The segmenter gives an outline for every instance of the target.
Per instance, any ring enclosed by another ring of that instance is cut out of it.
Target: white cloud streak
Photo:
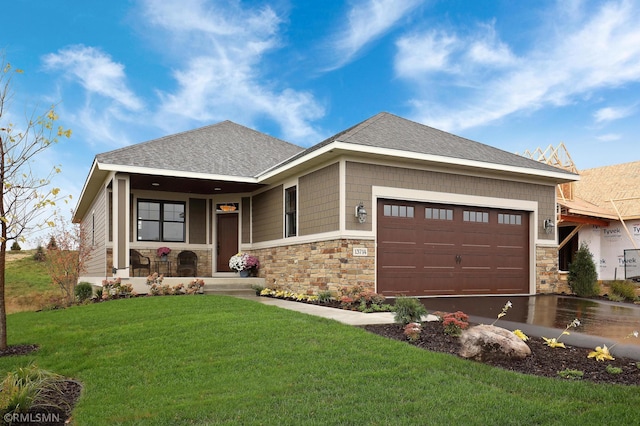
[[[169,44],[173,54],[182,57],[180,64],[173,72],[178,88],[171,92],[158,92],[161,100],[157,121],[159,125],[170,123],[174,125],[177,120],[207,123],[230,118],[248,126],[265,117],[278,123],[285,137],[295,143],[318,141],[320,132],[309,123],[324,115],[324,109],[309,92],[299,91],[266,81],[261,70],[265,54],[279,47],[278,32],[281,20],[271,8],[244,10],[235,3],[223,7],[221,3],[192,0],[178,3],[153,0],[143,2],[145,16],[158,35]]]
[[[114,101],[128,110],[137,111],[143,108],[143,103],[127,86],[124,65],[114,62],[110,56],[96,48],[82,45],[75,45],[60,50],[56,53],[52,53],[44,56],[43,61],[45,68],[52,70],[61,70],[68,78],[72,78],[80,83],[88,93],[93,93]]]
[[[394,27],[398,22],[424,0],[366,0],[358,2],[352,6],[348,13],[346,29],[334,35],[330,44],[330,48],[335,58],[326,71],[334,70],[343,66],[353,60],[362,49]]]
[[[501,41],[490,25],[481,27],[474,37],[465,37],[434,30],[400,39],[397,43],[398,48],[395,63],[396,74],[419,88],[420,95],[410,101],[415,109],[413,118],[437,127],[452,131],[483,125],[518,112],[531,112],[547,106],[559,106],[573,103],[576,97],[588,97],[593,91],[603,88],[615,88],[627,83],[640,81],[640,7],[634,2],[620,1],[606,3],[599,10],[586,14],[578,8],[569,9],[574,15],[568,18],[558,13],[556,32],[544,32],[545,36],[531,44],[538,47],[520,56],[513,55],[507,45]],[[444,99],[433,99],[428,88],[436,79],[443,80],[442,75],[446,76],[452,90]]]
[[[595,112],[594,117],[597,124],[605,123],[621,119],[629,116],[635,114],[635,107],[605,107]]]

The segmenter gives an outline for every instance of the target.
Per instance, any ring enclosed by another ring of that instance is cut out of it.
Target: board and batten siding
[[[544,233],[541,222],[546,218],[555,218],[555,186],[455,174],[424,170],[413,169],[346,161],[346,206],[354,206],[362,201],[368,212],[375,208],[372,204],[372,186],[378,186],[478,196],[533,201],[537,202],[539,217],[538,232],[539,238],[553,240],[555,235]],[[351,208],[345,212],[347,229],[362,229],[363,225],[359,225],[352,220],[353,213]],[[371,231],[371,221],[364,224]]]
[[[340,193],[339,164],[336,163],[300,177],[298,181],[298,236],[308,235],[339,230],[340,206],[339,199]]]
[[[253,230],[253,243],[280,239],[283,238],[283,229],[284,225],[283,210],[283,186],[280,185],[254,196],[252,200]]]
[[[81,275],[94,276],[104,276],[112,271],[106,271],[106,254],[107,232],[108,228],[106,223],[107,213],[107,192],[104,187],[96,196],[93,203],[84,218],[81,225],[84,230],[88,245],[91,249],[91,253],[85,264],[85,271],[81,271]]]

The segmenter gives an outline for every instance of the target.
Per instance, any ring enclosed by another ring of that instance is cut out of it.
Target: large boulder
[[[459,354],[465,358],[469,358],[480,361],[488,361],[494,359],[523,359],[532,353],[529,346],[512,332],[503,328],[498,327],[491,325],[479,325],[468,329],[463,332],[460,338],[461,348]]]

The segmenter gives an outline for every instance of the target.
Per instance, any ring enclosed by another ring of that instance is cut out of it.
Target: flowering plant
[[[159,247],[157,250],[157,256],[160,257],[168,255],[171,251],[171,249],[167,247]]]
[[[509,308],[510,308],[513,306],[511,302],[509,300],[504,306],[502,309],[502,310],[498,315],[496,319],[491,325],[495,325],[496,322],[501,318],[505,316]]]
[[[595,358],[597,361],[612,360],[616,359],[611,355],[610,351],[613,347],[617,345],[615,342],[609,349],[606,345],[596,347],[595,350],[589,353],[588,358]],[[638,331],[634,331],[625,337],[626,338],[634,337],[638,338],[640,334]]]
[[[229,262],[229,266],[231,269],[239,272],[244,270],[253,269],[259,269],[260,265],[258,258],[254,256],[245,253],[240,252],[230,258]]]
[[[453,336],[460,336],[463,330],[467,329],[469,325],[468,320],[468,315],[461,311],[457,311],[457,312],[445,314],[442,318],[443,320],[443,325],[445,334]]]
[[[559,347],[566,348],[563,342],[560,342],[559,339],[564,335],[569,335],[568,329],[572,327],[577,327],[581,325],[580,321],[576,318],[569,324],[567,326],[563,332],[556,338],[550,338],[542,337],[546,345],[553,348]]]

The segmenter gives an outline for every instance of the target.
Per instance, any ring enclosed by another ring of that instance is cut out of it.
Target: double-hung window
[[[137,237],[138,241],[152,241],[185,242],[185,202],[179,202],[159,201],[139,200],[137,206],[138,219],[137,222]]]
[[[291,237],[297,235],[297,196],[296,185],[285,189],[285,237]]]

